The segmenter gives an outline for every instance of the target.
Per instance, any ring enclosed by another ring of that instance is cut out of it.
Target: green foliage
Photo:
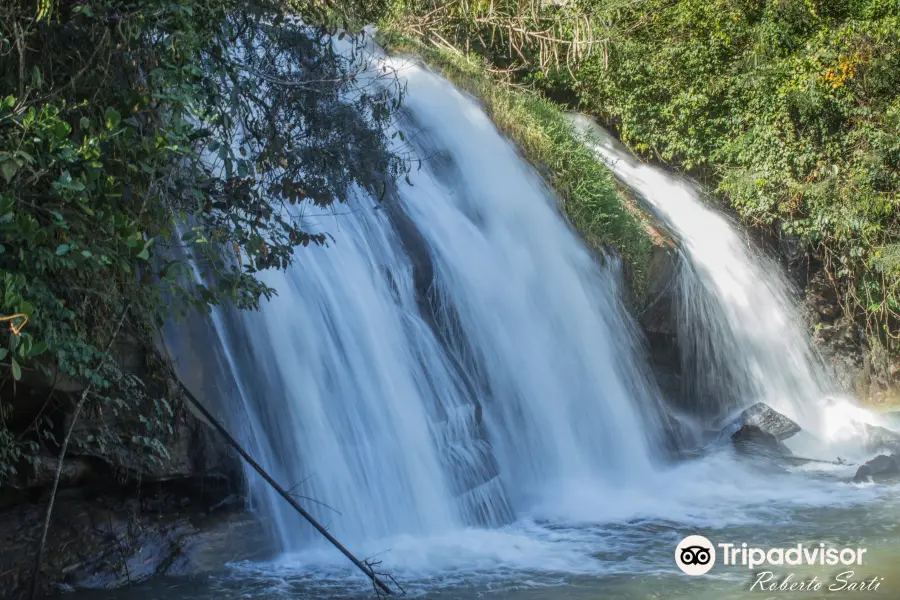
[[[689,168],[702,167],[714,174],[719,190],[750,225],[769,227],[818,255],[844,292],[848,304],[862,312],[871,332],[889,342],[900,337],[900,279],[893,256],[900,231],[900,95],[900,4],[880,1],[810,2],[780,0],[761,4],[729,1],[703,2],[688,0],[675,3],[651,2],[621,13],[617,30],[627,32],[611,48],[608,66],[593,60],[574,80],[563,73],[555,83],[576,90],[582,102],[618,126],[623,138],[635,148]]]
[[[544,176],[560,198],[563,210],[570,221],[590,245],[597,249],[614,248],[622,257],[628,266],[631,299],[636,305],[644,301],[651,250],[651,238],[639,214],[617,191],[615,183],[609,172],[581,142],[559,106],[532,93],[502,85],[488,74],[483,63],[474,55],[467,58],[445,50],[430,48],[395,33],[382,40],[390,50],[418,54],[454,84],[479,98],[499,129],[514,141],[523,154]]]
[[[60,0],[38,3],[5,1],[0,9],[0,286],[0,315],[24,314],[29,320],[20,333],[0,334],[0,365],[6,413],[17,386],[64,377],[95,384],[92,399],[122,411],[147,393],[134,379],[101,356],[124,304],[130,305],[129,331],[151,344],[155,325],[177,314],[226,302],[249,309],[276,292],[256,278],[261,270],[288,267],[296,247],[327,243],[326,235],[308,233],[296,205],[305,201],[324,207],[343,201],[355,186],[377,192],[407,167],[387,151],[384,127],[402,97],[391,76],[362,77],[367,63],[358,60],[359,41],[353,57],[336,53],[327,34],[333,26],[376,18],[384,4],[349,1],[341,3],[253,0]],[[39,421],[0,446],[0,461],[7,471],[26,440],[42,439]],[[207,275],[203,284],[195,283],[192,263]]]
[[[26,462],[34,455],[38,448],[38,444],[32,440],[21,442],[8,428],[0,428],[0,481],[7,480],[13,478],[17,473],[15,465],[19,463]],[[4,410],[5,407],[0,406],[0,410]],[[8,415],[3,418],[8,418]]]
[[[640,3],[616,0],[578,0],[566,3],[565,11],[589,16],[599,49],[573,70],[542,63],[535,48],[524,47],[516,74],[519,82],[534,84],[555,97],[563,97],[612,125],[634,150],[692,171],[708,179],[750,225],[769,229],[796,242],[824,263],[850,308],[857,310],[873,333],[896,351],[900,337],[900,274],[896,252],[900,224],[900,2],[892,0],[649,0]],[[421,38],[463,32],[451,40],[454,46],[475,50],[496,67],[510,63],[509,49],[483,43],[477,20],[463,25],[424,21],[422,5],[406,4],[413,15],[394,17],[395,21],[412,23]]]
[[[525,71],[532,68],[574,68],[578,62],[593,54],[596,49],[602,48],[603,40],[597,38],[595,24],[597,20],[590,3],[571,1],[530,2],[526,3],[515,0],[470,0],[458,2],[454,0],[393,0],[390,11],[383,21],[386,28],[404,36],[420,40],[437,48],[455,53],[472,53],[490,58],[492,64],[502,67],[506,72]]]

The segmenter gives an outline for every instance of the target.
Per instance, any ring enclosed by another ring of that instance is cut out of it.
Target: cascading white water
[[[678,332],[683,352],[688,355],[686,379],[694,383],[695,401],[707,415],[719,416],[761,401],[800,422],[805,428],[825,439],[836,436],[836,425],[848,423],[848,417],[875,423],[881,421],[861,410],[853,410],[848,400],[843,400],[812,354],[806,333],[780,266],[753,248],[751,243],[724,215],[705,205],[698,186],[687,180],[640,161],[597,123],[583,115],[572,115],[573,122],[588,144],[625,185],[637,192],[677,237],[684,260],[677,280]]]
[[[381,204],[361,193],[336,216],[304,217],[308,230],[329,232],[336,241],[328,247],[305,247],[287,272],[266,272],[262,279],[279,293],[257,313],[214,312],[210,325],[216,335],[198,340],[205,348],[220,346],[220,366],[233,380],[232,426],[251,442],[263,465],[288,487],[316,501],[307,506],[343,540],[373,540],[399,535],[437,535],[471,525],[496,525],[587,480],[599,489],[649,477],[658,430],[656,396],[636,358],[634,330],[619,301],[615,270],[585,248],[559,214],[554,197],[473,100],[424,68],[381,57],[402,72],[409,93],[399,116],[399,129],[424,163]],[[285,549],[305,547],[312,541],[296,532],[309,531],[280,499],[266,495]]]
[[[416,66],[404,71],[410,92],[405,108],[424,129],[411,138],[423,156],[441,155],[425,177],[415,178],[413,187],[400,187],[403,206],[429,245],[435,272],[435,292],[441,306],[451,306],[485,380],[485,423],[509,491],[515,505],[554,489],[551,485],[566,481],[607,480],[647,475],[649,438],[659,434],[650,417],[658,410],[632,353],[633,335],[609,277],[559,216],[554,197],[475,103],[447,82]]]
[[[579,578],[572,593],[627,598],[654,595],[694,599],[702,591],[672,565],[672,550],[684,534],[713,530],[714,535],[784,547],[810,536],[810,510],[828,536],[833,511],[847,531],[861,523],[877,536],[884,526],[849,507],[878,499],[878,489],[840,483],[852,476],[854,467],[829,465],[813,476],[759,470],[726,450],[674,465],[655,465],[655,451],[664,430],[656,393],[640,358],[634,326],[618,301],[616,262],[593,257],[558,215],[554,197],[470,97],[421,67],[381,57],[399,70],[409,89],[396,126],[424,165],[379,202],[361,193],[334,215],[304,216],[308,230],[332,233],[335,244],[301,249],[288,272],[267,272],[264,279],[280,293],[257,314],[215,309],[209,319],[180,324],[168,339],[187,384],[228,417],[228,426],[274,477],[302,497],[300,501],[361,558],[378,554],[384,569],[416,592],[452,587],[446,597],[558,598],[558,587]],[[286,553],[273,562],[236,564],[208,591],[215,598],[360,597],[361,576],[263,485],[255,488]],[[697,261],[692,285],[682,290],[707,303],[687,317],[709,319],[712,310],[721,311],[708,325],[734,326],[720,296],[738,303],[747,277],[761,276],[757,265],[750,275],[729,274],[721,292],[710,275],[727,268],[709,256],[710,266]],[[727,367],[743,374],[739,352],[765,340],[730,332],[705,337]],[[819,385],[799,333],[800,381],[777,367],[783,389]],[[741,382],[743,392],[790,412],[793,400],[766,394],[764,382]],[[703,580],[703,593],[732,597],[734,572]],[[721,223],[692,196],[671,211],[691,210],[710,232]],[[726,230],[726,250],[753,263]],[[692,265],[704,242],[700,231],[697,246],[685,246]],[[754,369],[774,368],[761,357]]]

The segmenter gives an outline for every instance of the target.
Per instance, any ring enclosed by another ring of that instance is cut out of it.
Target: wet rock
[[[234,512],[204,517],[182,518],[164,526],[147,528],[119,541],[112,554],[80,564],[67,572],[67,583],[76,589],[112,589],[144,581],[156,575],[184,576],[201,574],[221,569],[228,563],[240,560],[263,560],[274,556],[275,550],[260,522],[247,512]]]
[[[131,479],[145,482],[200,477],[230,482],[240,481],[240,459],[202,417],[186,409],[180,416],[159,421],[172,425],[171,433],[158,434],[167,451],[164,456],[148,444],[147,427],[141,419],[145,415],[154,415],[153,406],[138,406],[135,410],[105,411],[79,418],[75,423],[68,459],[83,459],[105,463],[110,468]],[[66,421],[66,430],[71,426],[71,415]],[[148,398],[145,403],[150,404],[154,401]]]
[[[13,415],[4,424],[15,435],[27,435],[39,415],[46,418],[48,432],[60,441],[71,427],[72,435],[62,467],[40,578],[42,594],[81,588],[113,588],[169,571],[177,563],[184,565],[184,547],[199,546],[203,533],[223,515],[242,510],[244,486],[240,459],[211,426],[179,397],[178,387],[159,367],[163,358],[156,347],[123,330],[110,351],[117,365],[128,373],[114,401],[88,402],[73,420],[81,383],[69,381],[55,372],[43,377],[36,368],[12,390],[3,389],[13,401]],[[56,474],[58,443],[48,438],[32,461],[21,460],[14,478],[0,486],[0,598],[11,600],[26,597],[47,502]],[[218,408],[227,394],[214,385],[207,406]],[[198,568],[192,563],[182,569]]]
[[[114,589],[159,575],[189,575],[219,569],[227,562],[242,558],[260,560],[272,557],[275,550],[268,542],[264,527],[240,505],[214,510],[179,483],[170,482],[143,489],[139,498],[112,487],[109,491],[78,489],[63,490],[58,494],[41,573],[41,588],[45,593],[83,589]],[[45,508],[43,503],[21,504],[0,514],[0,598],[15,600],[27,599],[29,581]]]
[[[667,233],[661,229],[651,228],[649,232],[654,243],[648,268],[646,293],[643,306],[639,309],[636,315],[647,342],[648,359],[656,382],[671,408],[686,414],[695,414],[694,407],[696,399],[687,392],[683,370],[683,363],[677,328],[677,287],[678,274],[681,267],[681,257]]]
[[[103,469],[86,457],[71,457],[64,460],[59,482],[60,487],[69,487],[98,478]],[[51,487],[53,483],[58,463],[58,458],[47,455],[38,455],[28,467],[23,487],[30,489]]]
[[[758,402],[741,412],[739,416],[727,424],[722,430],[724,434],[731,435],[746,426],[752,426],[771,435],[780,442],[792,436],[801,431],[801,427],[789,418],[779,413],[764,403]]]
[[[214,507],[228,504],[223,499],[244,493],[239,459],[208,424],[181,404],[162,421],[172,429],[152,434],[165,446],[164,456],[149,445],[148,424],[140,418],[160,407],[149,397],[129,410],[84,410],[77,421],[63,466],[41,572],[41,592],[45,594],[80,588],[114,588],[168,572],[188,542],[202,534]],[[27,597],[34,556],[58,459],[50,454],[41,454],[30,464],[21,466],[15,485],[0,487],[0,598],[15,600]],[[240,509],[242,502],[214,510],[217,517]],[[72,424],[71,414],[58,420],[60,430],[65,431]]]
[[[889,455],[879,455],[859,467],[853,481],[858,483],[872,481],[878,482],[885,481],[891,481],[900,478],[900,454]]]
[[[759,455],[775,457],[790,456],[791,454],[790,450],[780,442],[776,436],[769,432],[762,429],[756,425],[749,424],[743,426],[731,436],[732,443],[737,451],[742,454],[753,455]]]
[[[863,446],[866,451],[871,453],[885,451],[892,453],[900,453],[900,434],[887,428],[865,424],[863,431],[864,440]]]
[[[676,287],[675,282],[679,268],[677,253],[668,246],[662,244],[653,247],[649,269],[647,294],[648,302],[640,314],[640,323],[645,332],[655,334],[663,338],[673,338],[677,335],[673,303],[675,299]]]
[[[157,574],[164,574],[180,552],[180,547],[184,541],[198,531],[188,519],[181,519],[161,527],[142,527],[134,531],[123,531],[121,535],[112,532],[116,539],[111,539],[107,552],[89,560],[69,565],[62,570],[66,577],[66,583],[77,589],[111,589],[142,582]]]
[[[219,515],[215,514],[203,519],[195,519],[193,532],[179,540],[179,545],[170,562],[166,566],[165,575],[174,576],[195,575],[220,570],[227,564],[241,560],[260,561],[271,559],[277,554],[278,548],[274,545],[267,529],[253,514],[238,510]]]
[[[660,423],[662,431],[662,437],[660,441],[660,448],[663,459],[674,460],[680,460],[695,457],[697,451],[701,449],[708,440],[704,438],[705,431],[690,417],[663,406],[659,413]]]
[[[885,407],[895,406],[900,400],[900,359],[886,351],[880,343],[874,343],[865,330],[852,315],[845,314],[841,298],[819,261],[813,261],[808,268],[794,274],[800,276],[798,282],[804,290],[803,305],[808,326],[812,334],[812,341],[829,374],[845,394],[854,396],[862,403],[870,406]]]

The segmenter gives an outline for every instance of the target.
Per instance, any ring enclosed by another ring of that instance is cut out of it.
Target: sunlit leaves
[[[78,381],[92,381],[109,406],[119,411],[128,377],[113,365],[98,370],[99,351],[109,335],[109,323],[126,300],[132,305],[130,327],[145,335],[154,325],[188,311],[228,303],[251,310],[276,292],[255,277],[261,269],[288,267],[297,248],[326,242],[326,235],[308,233],[298,206],[306,201],[323,207],[348,199],[354,188],[380,189],[405,168],[387,152],[383,129],[401,97],[386,73],[376,91],[357,90],[356,100],[348,100],[360,69],[331,51],[330,42],[319,34],[342,23],[374,21],[385,4],[349,0],[338,5],[234,0],[149,0],[136,5],[118,0],[94,0],[54,12],[37,27],[27,27],[22,64],[15,46],[0,44],[0,55],[16,58],[0,62],[1,89],[13,92],[0,100],[0,269],[3,315],[27,310],[32,317],[20,336],[0,331],[1,367],[14,382],[50,366]],[[0,31],[33,20],[33,3],[0,3]],[[207,282],[197,286],[189,259],[201,265]],[[7,471],[2,454],[10,449],[0,444],[0,480]],[[305,26],[285,8],[324,30]],[[152,435],[137,441],[153,447]]]
[[[748,224],[797,241],[804,255],[828,268],[849,309],[857,309],[868,328],[891,340],[900,340],[900,313],[892,308],[900,296],[900,276],[879,270],[880,261],[872,259],[900,238],[900,100],[900,12],[895,2],[747,2],[736,0],[651,0],[641,3],[589,0],[583,5],[598,14],[609,33],[608,53],[588,60],[574,75],[565,69],[538,76],[532,70],[517,74],[555,95],[568,98],[613,125],[624,141],[641,154],[694,172],[733,206]],[[504,57],[491,54],[492,62],[503,65]]]

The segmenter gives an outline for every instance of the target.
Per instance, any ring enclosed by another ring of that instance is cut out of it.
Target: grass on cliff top
[[[645,302],[652,244],[645,215],[629,200],[618,192],[612,175],[579,140],[561,107],[528,91],[506,85],[486,70],[480,58],[460,55],[430,47],[396,34],[386,33],[381,36],[382,43],[393,53],[417,55],[449,81],[478,98],[498,128],[517,145],[523,155],[541,173],[558,196],[565,214],[589,245],[598,250],[605,246],[614,248],[625,261],[630,303],[637,307]]]

